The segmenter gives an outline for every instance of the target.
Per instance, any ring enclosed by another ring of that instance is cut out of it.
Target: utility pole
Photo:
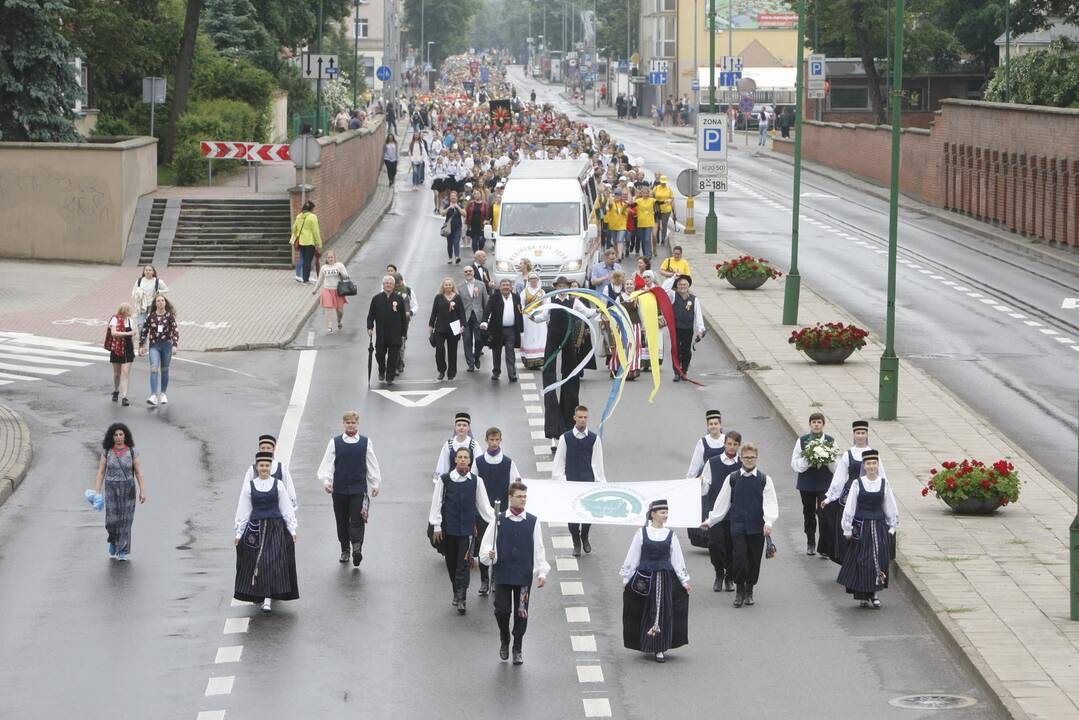
[[[354,0],[354,16],[353,20],[355,41],[354,42],[354,65],[352,81],[353,91],[353,97],[352,110],[358,109],[358,85],[359,81],[358,68],[359,17],[358,14],[360,5],[358,0]]]
[[[715,71],[715,56],[716,50],[715,43],[715,0],[709,0],[709,112],[714,114],[716,110]],[[717,216],[715,210],[715,193],[711,190],[708,194],[709,200],[709,206],[705,226],[705,252],[714,255],[717,251],[718,227]],[[727,143],[730,139],[730,132],[728,128]]]
[[[1070,527],[1070,552],[1071,588],[1070,618],[1074,621],[1079,621],[1079,495],[1077,495],[1077,502],[1076,515]]]
[[[1011,103],[1010,64],[1010,10],[1011,0],[1005,0],[1005,23],[1006,27],[1005,32],[1005,102]]]
[[[428,79],[425,56],[425,52],[427,47],[425,43],[425,0],[421,0],[421,8],[420,29],[421,33],[419,49],[420,60],[423,65],[422,70],[423,84],[427,86]],[[420,86],[425,92],[427,87]]]
[[[800,276],[797,265],[798,255],[802,138],[804,99],[804,53],[806,0],[799,0],[798,10],[796,92],[795,143],[792,207],[791,261],[784,292],[783,325],[796,325],[798,321],[798,310],[800,295]]]
[[[895,0],[895,33],[891,98],[892,106],[892,141],[889,222],[888,271],[885,347],[880,363],[880,375],[878,416],[880,420],[895,420],[897,416],[899,362],[894,349],[898,215],[898,202],[900,183],[901,120],[903,89],[904,0]]]

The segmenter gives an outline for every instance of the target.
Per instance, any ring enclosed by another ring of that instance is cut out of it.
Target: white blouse
[[[686,474],[686,478],[695,478],[700,477],[705,467],[704,456],[704,447],[702,441],[698,440],[695,444],[689,467]],[[721,433],[719,438],[715,439],[708,435],[704,436],[704,442],[712,449],[720,449],[724,448],[725,442],[725,434]]]
[[[838,500],[846,483],[848,477],[849,465],[848,453],[844,452],[837,460],[833,478],[825,496],[825,502],[830,503]],[[862,453],[870,447],[868,445],[864,448],[856,446],[852,446],[849,451],[857,460],[861,460]],[[881,459],[878,466],[880,476],[885,476],[884,463]]]
[[[690,579],[677,534],[671,529],[665,528],[656,528],[649,524],[645,529],[650,540],[657,541],[665,541],[667,537],[671,535],[671,563],[681,584],[685,585],[689,583]],[[634,532],[626,557],[620,572],[624,585],[628,584],[639,566],[643,541],[642,532]]]
[[[854,482],[851,486],[847,501],[844,510],[841,523],[844,535],[849,537],[853,530],[853,521],[856,515],[859,490],[859,482]],[[897,504],[889,482],[885,484],[883,509],[886,523],[890,531],[893,535],[899,524],[899,518]],[[867,492],[876,492],[880,490],[882,482],[885,478],[881,475],[875,481],[863,476],[859,479]]]
[[[241,538],[250,518],[252,512],[251,491],[251,483],[245,482],[242,486],[235,518],[235,535],[237,539]],[[297,517],[287,493],[283,488],[278,488],[278,507],[290,534],[295,535],[297,531],[298,523]],[[277,481],[273,476],[266,479],[256,478],[253,481],[256,489],[261,492],[269,491]]]

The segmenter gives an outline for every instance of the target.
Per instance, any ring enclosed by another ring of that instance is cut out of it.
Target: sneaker
[[[301,276],[296,275],[295,277],[294,275],[294,280],[299,283],[302,283],[303,281]]]
[[[129,554],[126,552],[122,551],[118,553],[117,558],[120,561],[128,561],[129,559]]]
[[[117,402],[119,399],[119,393],[118,391],[114,391],[111,396],[112,403],[113,402]]]
[[[161,404],[167,404],[168,402],[167,396],[163,393],[159,393],[158,396],[158,402]]]
[[[816,554],[814,544],[811,543],[807,545],[806,554],[807,556],[811,556]]]
[[[124,397],[121,401],[121,405],[125,407],[129,406],[130,404],[128,398]]]
[[[268,613],[271,612],[271,598],[265,598],[262,604],[261,608],[264,613]]]
[[[328,327],[327,330],[327,334],[330,335],[334,334],[335,330],[331,327]]]
[[[152,406],[158,406],[158,400],[157,395],[151,394],[148,398],[146,402]]]
[[[108,553],[109,557],[115,559],[117,556],[116,543],[108,543]]]

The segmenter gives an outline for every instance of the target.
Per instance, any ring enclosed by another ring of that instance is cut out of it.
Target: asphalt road
[[[1079,298],[1079,279],[1071,265],[1062,265],[1005,247],[921,213],[901,209],[898,243],[896,354],[930,373],[1010,438],[1064,484],[1075,490],[1079,421],[1079,307],[1063,308],[1065,298]],[[860,324],[883,337],[887,290],[888,202],[813,172],[802,172],[799,270],[804,284],[854,315]],[[720,239],[789,269],[793,166],[754,153],[755,137],[745,146],[738,136],[729,155],[730,192],[715,194]],[[696,166],[692,139],[674,138],[614,120],[581,115],[586,121],[605,129],[650,171],[663,171],[673,180],[681,170]],[[535,87],[540,100],[577,114],[553,86],[533,83],[514,67],[513,76],[521,95]],[[696,208],[697,233],[703,233],[708,196],[700,196]]]
[[[523,668],[497,660],[497,634],[489,600],[477,598],[475,577],[466,617],[451,610],[445,569],[424,538],[431,469],[457,409],[469,409],[478,432],[495,423],[505,431],[505,448],[527,477],[539,476],[528,417],[522,387],[463,372],[453,384],[436,382],[432,351],[420,336],[408,347],[406,375],[395,391],[454,390],[423,408],[406,407],[366,388],[365,296],[376,292],[385,263],[397,262],[424,299],[447,273],[437,219],[427,211],[430,195],[401,187],[393,209],[349,267],[362,295],[347,310],[344,332],[327,338],[315,318],[290,350],[182,355],[214,366],[175,362],[168,406],[119,408],[108,401],[109,372],[99,364],[6,391],[5,399],[31,423],[36,459],[27,480],[0,512],[0,718],[152,718],[192,720],[221,709],[230,718],[474,717],[577,718],[607,699],[613,717],[638,719],[720,711],[732,717],[920,718],[931,714],[893,708],[888,700],[913,693],[953,693],[974,697],[977,705],[947,714],[964,720],[1002,717],[898,588],[883,593],[884,610],[860,610],[835,582],[836,565],[802,555],[801,519],[788,461],[793,436],[710,336],[701,343],[692,368],[706,387],[667,383],[651,405],[644,382],[631,385],[605,432],[608,476],[625,481],[679,477],[702,430],[704,409],[721,407],[727,429],[737,429],[761,446],[761,466],[775,476],[779,490],[778,557],[765,563],[754,608],[733,609],[730,594],[714,594],[706,553],[687,549],[691,576],[690,645],[673,652],[664,667],[621,647],[619,569],[633,528],[598,528],[593,532],[594,552],[581,560],[579,571],[552,572],[548,586],[534,593]],[[301,505],[297,557],[301,598],[264,616],[252,605],[231,606],[233,567],[232,521],[239,485],[259,433],[277,431],[289,407],[303,350],[316,350],[307,400],[299,393],[291,412],[301,414],[291,462]],[[362,570],[338,564],[330,502],[313,476],[326,442],[347,408],[358,408],[384,470],[383,492],[373,503]],[[81,492],[92,484],[103,429],[116,418],[130,423],[146,471],[149,501],[137,509],[131,563],[107,559],[102,516],[87,510]],[[583,402],[601,407],[609,386],[604,376],[592,372],[582,386]],[[214,664],[220,648],[243,646],[240,662]],[[227,694],[206,696],[210,679],[233,678]],[[565,609],[588,607],[590,622],[568,623]],[[546,530],[549,561],[569,554],[551,547],[550,534],[566,535],[565,527]],[[561,581],[581,581],[584,595],[561,595]],[[146,388],[145,365],[139,365],[133,387]],[[247,632],[222,633],[244,618]]]

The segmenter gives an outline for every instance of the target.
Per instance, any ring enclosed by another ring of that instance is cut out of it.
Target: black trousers
[[[583,539],[588,539],[592,524],[585,524],[569,523],[568,526],[572,540],[575,545],[579,545]]]
[[[472,556],[476,558],[479,566],[479,572],[481,581],[489,581],[490,577],[490,567],[478,561],[481,542],[489,524],[481,518],[477,516],[476,523],[476,533],[473,537],[472,550]]]
[[[305,284],[309,281],[314,262],[315,249],[314,245],[301,245],[300,250],[302,261],[302,279]]]
[[[513,646],[517,651],[521,649],[523,637],[527,629],[528,617],[523,617],[515,611],[520,605],[522,592],[530,594],[531,586],[516,586],[496,584],[494,588],[494,612],[500,631],[500,638],[502,642],[508,642],[511,636],[510,617],[514,617],[512,630]]]
[[[824,498],[824,492],[806,491],[800,491],[803,517],[804,530],[808,545],[814,545],[816,540],[817,518],[817,513],[820,501]]]
[[[684,373],[688,373],[689,368],[692,357],[693,340],[694,332],[692,328],[687,329],[677,328],[676,333],[678,344],[678,357],[681,368]]]
[[[476,366],[481,356],[483,345],[482,341],[483,334],[479,327],[480,321],[475,315],[471,315],[467,320],[463,327],[462,333],[464,352],[464,356],[467,366],[471,368]]]
[[[496,339],[500,342],[492,347],[492,369],[494,374],[498,376],[501,372],[502,356],[504,355],[509,378],[516,378],[517,374],[515,362],[515,349],[517,336],[515,328],[501,328],[501,337]]]
[[[385,167],[386,166],[389,184],[392,186],[395,180],[397,169],[398,162],[394,161],[384,160]]]
[[[444,333],[435,332],[436,341],[435,354],[436,366],[439,373],[447,373],[449,379],[453,379],[457,373],[457,364],[459,336],[455,335],[451,332]]]
[[[477,232],[470,232],[469,236],[471,240],[471,248],[474,253],[483,249],[484,251],[486,239],[482,228]]]
[[[468,557],[472,542],[472,536],[464,536],[446,535],[443,541],[444,557],[447,570],[454,592],[462,594],[466,593],[469,586],[470,577]]]
[[[375,354],[380,376],[384,375],[386,380],[393,380],[397,373],[400,361],[400,356],[401,346],[376,343]]]
[[[753,587],[758,581],[765,543],[764,535],[760,533],[755,534],[731,533],[732,551],[733,578],[738,592],[752,591]]]
[[[545,436],[554,441],[574,425],[573,415],[579,403],[579,376],[575,376],[563,384],[559,389],[544,394]],[[547,365],[542,372],[543,387],[551,385],[558,380],[558,365],[561,364],[562,378],[566,378],[579,361],[574,361],[574,353],[563,350],[560,358]]]
[[[342,552],[348,551],[351,545],[362,547],[366,524],[361,514],[362,510],[364,495],[360,494],[352,495],[333,493],[332,500],[338,538]]]
[[[727,577],[733,579],[733,574],[730,526],[729,522],[721,521],[712,530],[710,534],[710,542],[708,546],[709,557],[717,577]]]

